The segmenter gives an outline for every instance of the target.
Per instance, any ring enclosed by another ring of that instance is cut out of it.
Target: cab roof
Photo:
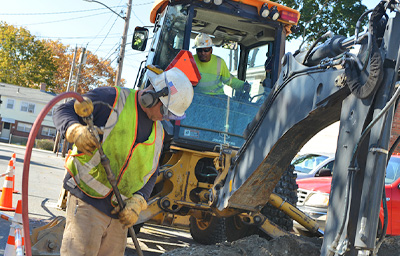
[[[300,17],[300,15],[299,11],[271,1],[265,0],[232,0],[230,1],[240,2],[240,3],[256,7],[259,13],[261,8],[263,4],[268,4],[269,8],[276,6],[279,12],[284,11],[290,12],[291,13],[296,16],[297,16],[297,22],[293,23],[289,22],[286,21],[278,18],[277,22],[278,21],[289,25],[297,25],[297,23]],[[166,7],[169,3],[171,1],[167,0],[155,0],[150,15],[150,21],[154,24],[158,13],[161,13]],[[179,0],[175,0],[174,2],[180,2]]]

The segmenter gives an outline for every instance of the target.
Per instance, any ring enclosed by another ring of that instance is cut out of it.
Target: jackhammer
[[[106,172],[108,181],[111,185],[118,203],[120,206],[121,210],[126,206],[119,191],[115,177],[111,169],[110,161],[104,152],[101,145],[100,141],[100,137],[98,132],[94,125],[92,112],[94,107],[92,101],[88,98],[84,96],[84,100],[80,102],[75,100],[74,107],[75,111],[84,121],[88,125],[90,133],[96,138],[96,146],[100,155],[101,162]],[[143,253],[141,249],[137,239],[136,234],[132,226],[127,229],[134,243],[137,252],[139,256],[143,256]]]

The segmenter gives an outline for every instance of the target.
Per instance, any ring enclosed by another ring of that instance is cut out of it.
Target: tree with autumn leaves
[[[104,60],[93,54],[89,51],[86,51],[86,61],[80,73],[79,84],[77,91],[79,93],[83,93],[95,88],[105,86],[112,86],[115,84],[116,70],[113,69],[110,64],[110,60]],[[73,50],[64,45],[58,41],[46,40],[42,42],[51,50],[55,57],[56,55],[55,61],[58,67],[54,77],[54,82],[56,85],[54,92],[58,93],[66,91],[73,57]],[[76,64],[81,53],[81,49],[78,49],[76,56]],[[126,82],[122,78],[120,86],[124,86]]]
[[[74,54],[72,49],[58,41],[48,40],[39,40],[26,29],[21,27],[17,28],[4,22],[0,22],[0,82],[21,86],[35,88],[39,88],[40,83],[47,83],[47,90],[57,93],[65,92],[68,83],[72,60]],[[113,86],[115,83],[116,70],[111,67],[109,60],[104,60],[93,54],[89,51],[86,51],[86,61],[81,70],[78,88],[78,93],[83,93],[97,87],[106,86]],[[122,78],[121,87],[126,83]],[[76,60],[81,52],[77,52]]]

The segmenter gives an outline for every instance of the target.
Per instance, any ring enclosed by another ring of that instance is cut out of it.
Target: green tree
[[[281,0],[280,3],[300,11],[301,17],[298,26],[299,26],[299,30],[288,37],[289,40],[293,38],[303,37],[308,42],[313,41],[326,32],[330,30],[336,35],[350,36],[354,35],[357,21],[362,14],[367,10],[367,7],[361,3],[361,0],[285,0]],[[364,18],[361,24],[363,27],[367,22],[367,18]]]
[[[0,22],[0,82],[8,83],[26,87],[38,88],[41,82],[47,83],[47,90],[57,93],[65,92],[67,87],[73,55],[73,49],[69,48],[69,45],[63,45],[60,41],[46,40],[38,40],[27,30],[23,28],[17,28],[4,22]],[[104,86],[112,86],[115,84],[116,70],[110,65],[110,61],[102,59],[86,50],[87,59],[81,70],[77,92],[82,93],[86,92],[94,88]],[[123,78],[120,85],[123,87],[126,82]],[[75,61],[77,65],[80,50],[79,50]],[[74,86],[74,80],[70,85]],[[75,78],[76,68],[73,78]]]
[[[37,40],[29,31],[24,28],[17,28],[4,22],[0,22],[0,81],[6,83],[27,87],[44,82],[50,87],[54,87],[53,79],[56,69],[56,65],[53,60],[52,53],[44,44],[42,40]]]

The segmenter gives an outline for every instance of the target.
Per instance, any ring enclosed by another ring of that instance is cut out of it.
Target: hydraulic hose
[[[42,122],[45,117],[55,104],[64,99],[69,98],[74,98],[80,102],[82,102],[83,98],[80,94],[73,92],[67,92],[59,95],[52,99],[42,110],[39,114],[35,121],[33,125],[27,141],[26,150],[24,158],[23,170],[22,185],[22,212],[23,228],[25,240],[25,250],[27,256],[32,256],[31,248],[30,231],[29,225],[28,206],[28,190],[29,172],[30,162],[32,151],[37,133],[38,133]]]

